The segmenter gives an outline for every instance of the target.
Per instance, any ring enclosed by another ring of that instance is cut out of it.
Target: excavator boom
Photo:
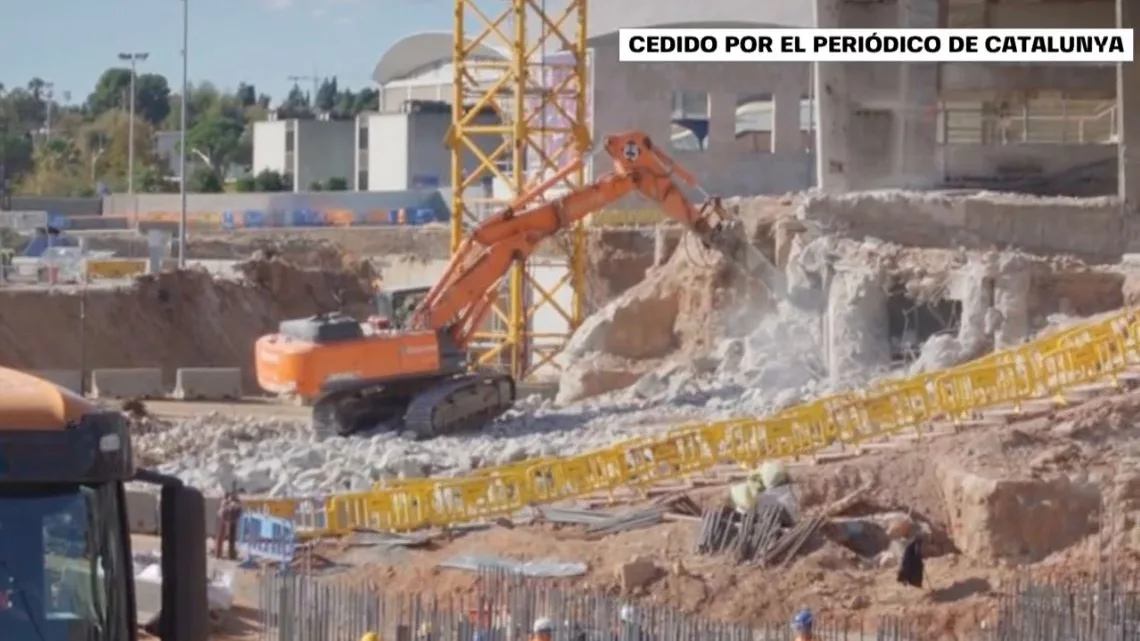
[[[538,202],[542,195],[580,167],[581,161],[576,161],[518,198],[508,208],[487,218],[472,230],[453,257],[450,265],[413,314],[414,326],[426,329],[447,328],[454,343],[466,348],[494,301],[495,287],[514,262],[526,260],[547,239],[568,228],[585,217],[635,192],[656,203],[664,213],[698,236],[706,246],[725,254],[740,270],[761,280],[776,296],[782,296],[784,288],[782,277],[747,239],[741,224],[729,217],[718,199],[709,199],[700,207],[693,205],[680,186],[698,187],[694,176],[657,148],[645,133],[634,131],[606,136],[604,148],[614,161],[614,170],[591,183],[547,202]]]
[[[686,196],[683,187],[698,189],[695,177],[660,150],[644,132],[632,131],[606,136],[603,147],[613,160],[613,171],[548,201],[543,198],[582,165],[579,159],[521,195],[506,208],[476,225],[455,253],[443,274],[398,327],[385,320],[368,336],[354,319],[329,315],[283,322],[279,333],[259,338],[255,349],[259,380],[264,389],[314,398],[313,422],[318,431],[346,435],[398,420],[404,429],[425,437],[479,428],[509,409],[515,401],[515,381],[509,374],[468,373],[466,353],[496,299],[499,283],[511,266],[532,256],[541,243],[601,209],[631,194],[639,194],[657,204],[664,213],[699,237],[706,246],[721,252],[743,271],[762,280],[779,297],[783,290],[782,279],[747,239],[740,222],[729,217],[718,199],[709,199],[699,208]]]

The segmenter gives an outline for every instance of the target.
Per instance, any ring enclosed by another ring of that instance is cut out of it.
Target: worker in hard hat
[[[536,620],[533,625],[530,641],[551,641],[554,631],[554,622],[549,618],[544,617]]]
[[[792,619],[792,626],[795,633],[795,641],[814,641],[813,631],[814,623],[812,612],[805,608],[798,612]]]

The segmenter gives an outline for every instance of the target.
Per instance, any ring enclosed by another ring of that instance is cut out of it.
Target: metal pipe
[[[187,170],[188,154],[187,131],[187,105],[189,98],[188,60],[188,36],[189,0],[182,0],[183,6],[182,20],[183,24],[182,67],[182,98],[180,102],[180,175],[179,179],[180,187],[180,211],[178,231],[178,269],[184,269],[186,264],[187,196]]]

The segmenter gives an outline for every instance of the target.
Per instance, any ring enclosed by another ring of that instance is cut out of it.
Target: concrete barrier
[[[83,379],[81,370],[34,370],[29,373],[34,376],[51,382],[63,388],[78,394],[82,393],[82,385]]]
[[[151,399],[162,398],[166,396],[166,390],[163,383],[162,370],[157,368],[134,368],[130,369],[97,369],[92,371],[91,378],[93,395],[97,398],[106,398],[117,399],[134,398]]]
[[[238,368],[179,368],[176,373],[176,383],[173,397],[180,400],[239,400],[242,395],[242,371]]]
[[[127,512],[130,532],[136,534],[156,535],[160,533],[159,498],[157,494],[135,491],[128,491],[126,495]]]
[[[127,491],[126,496],[126,501],[129,529],[132,534],[155,535],[161,534],[160,497],[158,493],[151,493],[139,491]],[[221,499],[217,497],[205,497],[205,516],[207,537],[213,537],[217,531],[218,523],[218,513],[221,503]]]

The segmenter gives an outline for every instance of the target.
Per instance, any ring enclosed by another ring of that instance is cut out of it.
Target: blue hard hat
[[[813,624],[813,616],[811,611],[805,608],[796,614],[792,621],[792,625],[795,630],[800,631],[807,630],[811,628]]]

